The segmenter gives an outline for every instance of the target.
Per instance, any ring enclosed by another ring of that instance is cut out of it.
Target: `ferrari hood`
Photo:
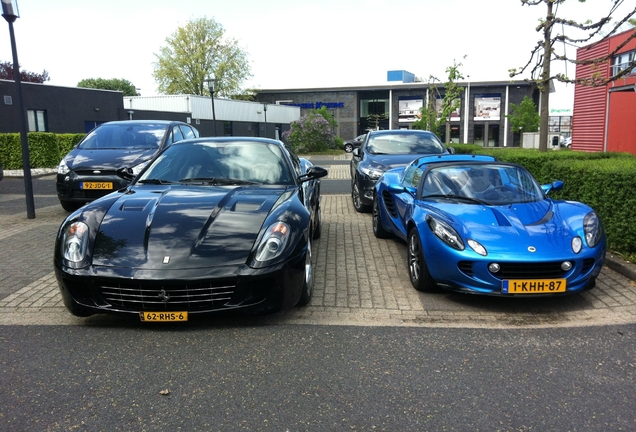
[[[94,150],[74,149],[64,158],[69,168],[73,170],[91,169],[114,170],[124,167],[132,167],[151,158],[157,150],[153,149],[98,149]]]
[[[265,219],[282,193],[287,189],[283,186],[262,187],[192,186],[141,186],[124,195],[112,205],[105,215],[96,238],[93,253],[93,265],[103,266],[167,270],[174,268],[181,269],[244,264]]]
[[[436,206],[443,214],[455,222],[455,227],[459,229],[463,237],[473,239],[485,246],[489,253],[497,253],[528,252],[528,248],[536,249],[536,256],[543,255],[547,257],[555,253],[564,252],[571,252],[571,239],[576,235],[570,227],[576,221],[566,215],[574,212],[563,212],[560,206],[548,199],[536,202],[528,203],[519,203],[507,206],[496,206],[441,204]],[[566,206],[571,204],[561,203]],[[580,215],[580,211],[575,213]]]

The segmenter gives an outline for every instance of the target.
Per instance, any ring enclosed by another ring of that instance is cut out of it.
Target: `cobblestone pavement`
[[[370,214],[356,214],[348,195],[324,195],[323,200],[323,236],[315,243],[316,281],[314,296],[308,307],[294,309],[267,317],[254,318],[236,317],[229,321],[264,324],[315,324],[387,326],[502,327],[542,327],[616,324],[636,322],[636,283],[622,272],[617,272],[606,266],[598,279],[596,288],[583,294],[553,298],[496,298],[446,293],[420,293],[411,288],[406,269],[406,245],[398,240],[379,240],[372,235]],[[52,251],[57,230],[66,213],[57,204],[37,209],[37,219],[28,220],[24,214],[0,215],[0,249],[3,255],[0,271],[0,325],[60,324],[73,325],[114,324],[120,317],[101,315],[83,319],[73,317],[63,307],[53,272]],[[0,199],[4,204],[13,199],[24,199],[3,194]]]

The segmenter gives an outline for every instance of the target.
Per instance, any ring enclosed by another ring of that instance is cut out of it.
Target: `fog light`
[[[64,179],[64,181],[68,182],[69,180],[70,182],[70,176],[66,176]]]
[[[563,271],[567,271],[571,270],[573,266],[571,262],[567,261],[566,261],[561,264],[561,267]]]
[[[364,194],[363,194],[366,199],[373,200],[374,196],[373,194],[374,194],[373,190],[369,190],[371,191],[365,191]]]
[[[500,265],[496,263],[493,263],[489,264],[488,268],[491,273],[498,273],[500,270]]]

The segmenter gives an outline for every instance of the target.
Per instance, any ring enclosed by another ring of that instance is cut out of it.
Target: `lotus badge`
[[[536,252],[536,248],[533,246],[529,246],[528,249],[528,251],[532,253]]]

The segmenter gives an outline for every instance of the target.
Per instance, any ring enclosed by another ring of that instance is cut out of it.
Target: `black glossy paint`
[[[167,185],[133,184],[124,189],[92,202],[70,215],[61,227],[54,251],[56,275],[66,306],[73,314],[82,315],[98,312],[120,312],[135,313],[155,307],[142,304],[136,310],[104,300],[103,287],[135,285],[134,289],[152,293],[201,283],[213,286],[225,284],[234,288],[230,300],[206,308],[192,307],[191,313],[203,313],[232,309],[266,310],[272,311],[293,306],[298,302],[303,287],[307,246],[319,222],[320,182],[316,177],[302,182],[293,174],[294,185],[230,185],[226,186],[176,183]],[[289,224],[292,233],[282,256],[265,265],[254,260],[254,254],[265,229],[278,220]],[[89,226],[90,237],[87,258],[81,263],[69,263],[62,257],[61,244],[65,227],[75,221],[82,221]],[[289,169],[302,175],[313,172],[311,162],[296,157],[278,141],[250,138],[256,146],[263,142],[281,146]],[[327,173],[321,169],[316,169],[317,177]]]

